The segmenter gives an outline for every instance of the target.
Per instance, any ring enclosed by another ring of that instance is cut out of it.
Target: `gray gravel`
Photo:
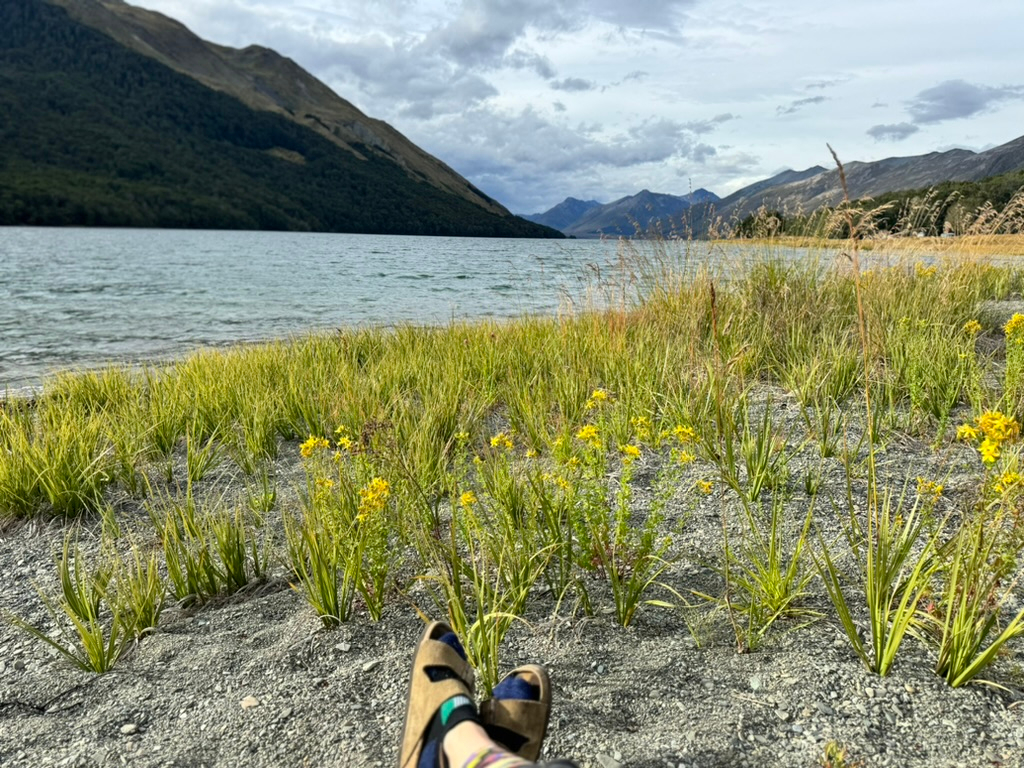
[[[683,616],[679,611],[646,605],[631,628],[622,629],[604,608],[592,617],[553,613],[554,601],[540,593],[528,609],[529,626],[516,623],[503,647],[506,666],[540,661],[551,669],[555,704],[545,755],[572,758],[584,766],[666,768],[725,766],[816,766],[828,740],[840,741],[863,766],[1024,766],[1024,656],[1020,641],[998,662],[991,675],[1008,690],[975,686],[954,690],[933,673],[934,654],[912,638],[905,642],[891,676],[879,678],[857,660],[816,580],[808,606],[825,615],[811,624],[779,622],[757,651],[738,655],[726,615],[718,610]],[[0,763],[4,766],[378,766],[394,764],[401,729],[408,664],[423,623],[407,600],[395,599],[377,624],[362,614],[338,630],[326,632],[278,567],[275,577],[247,594],[191,612],[176,607],[167,612],[160,631],[145,639],[112,673],[96,676],[79,672],[6,622],[0,622]],[[53,585],[53,555],[63,539],[62,525],[35,523],[17,525],[0,534],[0,609],[46,624],[33,584]],[[683,494],[672,507],[674,516],[688,518],[672,550],[679,559],[664,579],[678,589],[722,590],[712,566],[720,556],[721,514],[733,506],[717,491],[709,497]],[[899,481],[919,475],[945,480],[947,490],[938,512],[956,512],[976,478],[977,462],[966,448],[951,445],[935,453],[917,439],[893,439],[880,457],[881,474]],[[839,518],[827,500],[843,498],[843,466],[835,458],[824,460],[818,514],[826,539],[839,533]],[[790,502],[798,526],[808,502],[801,478],[821,461],[812,445],[804,445],[791,463]],[[648,458],[637,474],[639,508],[648,503],[657,460]],[[803,443],[795,406],[776,393],[778,411],[790,424],[791,444]],[[286,446],[282,461],[283,485],[295,480],[296,446]],[[688,470],[688,481],[712,474],[700,461]],[[410,597],[425,607],[430,602],[414,588]],[[611,602],[595,585],[598,607]],[[294,497],[283,493],[280,505],[294,504]],[[665,591],[650,596],[671,599]]]

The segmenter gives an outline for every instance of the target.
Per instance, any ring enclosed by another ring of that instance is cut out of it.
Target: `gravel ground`
[[[645,605],[631,628],[619,628],[611,614],[554,616],[554,601],[540,593],[504,642],[505,665],[540,661],[551,670],[555,703],[545,755],[572,758],[582,766],[656,768],[710,766],[815,766],[829,740],[841,741],[861,766],[1024,766],[1024,643],[1018,642],[997,663],[990,676],[1007,689],[975,686],[952,690],[933,672],[934,653],[908,638],[890,675],[883,679],[863,668],[841,629],[817,579],[807,606],[824,614],[817,621],[778,623],[755,652],[739,654],[725,612],[683,613]],[[113,672],[99,676],[79,672],[7,622],[0,622],[0,766],[378,766],[395,764],[409,664],[424,623],[410,603],[431,604],[414,589],[409,600],[394,600],[377,624],[362,614],[336,631],[326,631],[278,569],[274,577],[245,594],[197,610],[169,609],[158,632],[142,641]],[[0,611],[17,613],[42,626],[47,622],[33,585],[54,585],[53,559],[66,529],[33,521],[0,532]],[[721,593],[721,582],[709,566],[720,558],[722,509],[731,503],[717,491],[708,496],[685,494],[674,503],[668,524],[687,519],[672,551],[678,558],[664,579],[677,588]],[[879,459],[880,473],[900,484],[919,475],[944,480],[946,491],[937,511],[956,513],[976,484],[977,460],[967,448],[953,445],[936,452],[912,438],[892,439]],[[838,459],[824,459],[816,518],[827,541],[841,530],[831,501],[845,497],[845,473]],[[790,506],[797,527],[809,504],[801,478],[820,464],[814,445],[803,445],[791,463]],[[278,474],[283,489],[298,482],[296,446],[285,446]],[[775,406],[793,441],[803,443],[794,405],[778,394]],[[637,505],[648,503],[657,460],[650,458],[637,474]],[[712,472],[699,462],[690,469],[692,480]],[[1024,596],[1020,587],[1007,606],[1019,610]],[[280,507],[295,503],[294,492],[282,494]],[[596,586],[599,607],[611,602]]]

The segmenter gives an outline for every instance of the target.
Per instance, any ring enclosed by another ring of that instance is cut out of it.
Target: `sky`
[[[516,213],[542,212],[569,196],[608,202],[644,189],[678,195],[703,187],[722,196],[783,170],[831,164],[826,142],[846,161],[921,154],[958,147],[980,151],[1024,135],[1024,59],[1020,52],[1024,2],[1014,0],[848,0],[844,3],[796,0],[130,0],[178,19],[202,38],[231,47],[261,44],[289,57],[371,117],[384,120]]]

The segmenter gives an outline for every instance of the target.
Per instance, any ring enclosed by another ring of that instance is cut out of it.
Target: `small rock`
[[[120,733],[127,736],[137,734],[139,729],[137,724],[132,722],[123,724],[120,728]]]
[[[364,674],[370,672],[377,667],[382,663],[382,659],[375,659],[377,660],[372,660],[362,665],[361,669]]]
[[[260,701],[255,697],[250,695],[243,698],[240,702],[241,707],[246,710],[256,707],[260,705]]]
[[[874,688],[870,687],[866,687],[864,690],[865,695],[869,698],[874,698],[875,694]]]
[[[605,674],[606,670],[606,666],[602,664],[599,664],[596,670],[598,674]]]
[[[25,662],[21,659],[16,659],[13,664],[13,668],[17,671],[23,671],[25,668]]]
[[[762,682],[760,678],[755,676],[750,678],[749,683],[750,687],[752,691],[756,691],[760,690],[762,686]]]
[[[4,674],[6,670],[6,662],[2,661],[0,661],[0,675]]]
[[[347,642],[343,642],[336,645],[335,648],[339,651],[345,653],[349,652],[351,649],[351,644]]]
[[[616,760],[612,756],[605,754],[599,754],[597,758],[599,764],[604,768],[623,768],[623,764]]]
[[[791,716],[789,712],[784,710],[777,710],[776,715],[781,721],[786,722],[790,721]]]

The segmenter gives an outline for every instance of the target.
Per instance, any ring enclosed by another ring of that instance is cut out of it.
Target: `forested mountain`
[[[64,8],[39,0],[3,0],[0,4],[0,224],[81,225],[304,230],[377,233],[498,236],[561,236],[552,230],[515,217],[496,204],[485,206],[431,183],[368,144],[351,141],[349,150],[282,114],[254,108],[158,61],[128,48],[107,35],[70,17]]]

